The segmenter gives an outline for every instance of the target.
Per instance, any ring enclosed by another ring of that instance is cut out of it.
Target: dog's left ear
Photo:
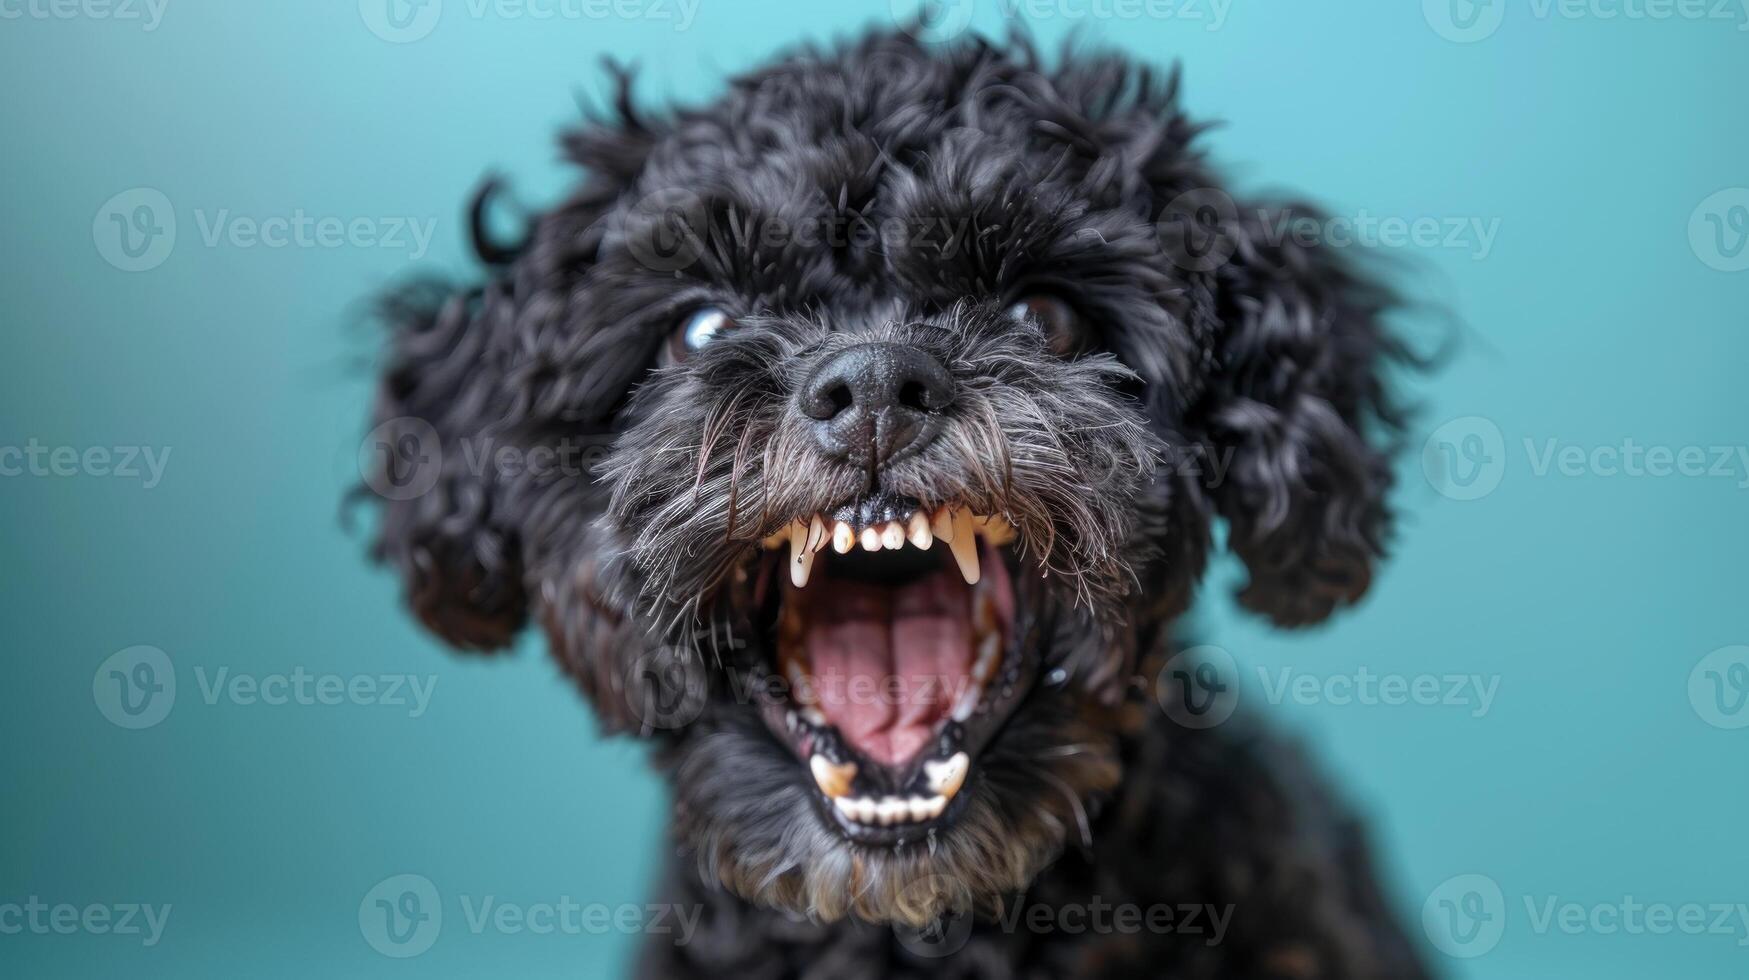
[[[1399,421],[1382,377],[1390,363],[1409,356],[1385,328],[1381,316],[1395,304],[1388,290],[1365,274],[1360,256],[1311,232],[1328,226],[1309,208],[1234,205],[1221,221],[1214,253],[1201,253],[1213,316],[1207,384],[1190,408],[1186,420],[1224,467],[1204,483],[1215,508],[1228,522],[1228,547],[1248,566],[1249,582],[1237,595],[1241,604],[1285,627],[1314,624],[1361,598],[1371,583],[1373,564],[1382,557],[1392,524],[1386,496],[1392,482],[1390,458]]]

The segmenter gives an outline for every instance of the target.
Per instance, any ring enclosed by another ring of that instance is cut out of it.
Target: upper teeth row
[[[1000,516],[975,516],[966,508],[940,507],[930,514],[918,509],[902,521],[894,520],[867,526],[859,534],[845,521],[830,521],[817,514],[806,520],[799,519],[764,540],[764,546],[770,550],[789,544],[791,580],[798,589],[807,586],[815,556],[830,543],[837,554],[847,553],[859,544],[865,551],[898,550],[908,544],[927,551],[938,538],[947,544],[967,584],[977,584],[981,574],[976,537],[981,534],[998,546],[1011,542],[1016,537],[1012,527]]]

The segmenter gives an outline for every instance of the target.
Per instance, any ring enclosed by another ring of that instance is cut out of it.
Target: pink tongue
[[[819,710],[852,746],[872,761],[896,768],[928,744],[936,725],[949,716],[956,696],[968,684],[973,655],[970,587],[955,572],[945,570],[899,587],[842,580],[816,581],[809,590],[788,590],[787,601],[803,603],[803,644]]]

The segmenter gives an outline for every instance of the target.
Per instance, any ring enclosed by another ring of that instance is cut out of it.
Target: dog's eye
[[[665,363],[681,363],[734,323],[728,314],[718,307],[707,306],[696,309],[681,319],[672,332],[663,353]]]
[[[1009,308],[1009,315],[1017,320],[1035,319],[1044,331],[1052,350],[1060,356],[1068,356],[1080,352],[1085,342],[1084,325],[1074,308],[1061,298],[1048,294],[1033,294],[1024,298]]]

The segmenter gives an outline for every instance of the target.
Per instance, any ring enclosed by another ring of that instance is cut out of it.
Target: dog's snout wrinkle
[[[824,453],[873,470],[926,446],[939,430],[942,411],[954,402],[952,378],[936,358],[917,348],[884,341],[856,345],[830,355],[814,368],[798,392],[796,408],[811,421],[817,445]]]

